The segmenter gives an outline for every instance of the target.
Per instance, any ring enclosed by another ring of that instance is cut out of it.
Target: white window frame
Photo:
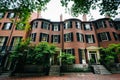
[[[60,39],[58,37],[60,36],[58,35],[53,35],[53,43],[58,43],[58,39]]]
[[[5,13],[0,13],[0,18],[2,18],[4,14]]]
[[[9,30],[9,28],[10,28],[12,23],[10,22],[8,22],[3,25],[4,29],[3,27],[4,30]]]
[[[46,34],[42,33],[42,41],[46,41],[47,43],[48,35],[49,34]]]
[[[54,24],[54,29],[52,30],[57,31],[58,31],[59,24],[58,26],[58,24]]]
[[[106,32],[104,32],[100,34],[101,40],[104,41],[108,41],[108,36]],[[103,34],[104,36],[106,39],[103,39]]]
[[[45,29],[49,30],[49,23],[45,21],[43,21],[43,29]]]
[[[91,28],[90,23],[86,23],[85,26],[86,30],[91,30]]]
[[[78,21],[76,21],[77,24],[77,28],[80,29],[81,29],[81,23]]]
[[[33,21],[32,29],[33,29],[37,28],[35,27],[38,26],[38,22],[36,20],[34,23]]]
[[[5,41],[5,37],[0,37],[0,46],[4,46],[3,45]]]
[[[83,37],[81,33],[79,33],[78,37],[81,43],[82,41],[83,43]]]
[[[88,43],[93,43],[93,39],[92,35],[87,35],[91,37],[87,37],[88,41]]]

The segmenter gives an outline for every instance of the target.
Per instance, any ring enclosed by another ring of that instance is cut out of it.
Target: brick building
[[[62,17],[60,18],[61,20],[60,22],[53,22],[49,20],[41,18],[38,18],[38,14],[33,14],[35,15],[33,16],[31,16],[31,28],[32,30],[30,31],[31,35],[27,35],[27,34],[24,30],[20,30],[16,28],[16,25],[12,23],[10,18],[14,19],[15,21],[16,17],[14,13],[10,11],[6,12],[8,13],[0,13],[0,50],[2,55],[3,53],[4,55],[5,51],[9,51],[13,50],[15,45],[23,38],[27,38],[27,37],[31,36],[31,43],[36,45],[37,44],[42,41],[44,41],[55,44],[60,50],[61,51],[67,52],[75,56],[75,64],[83,64],[88,63],[88,62],[91,58],[95,60],[95,63],[99,63],[98,61],[100,58],[99,47],[107,47],[109,44],[114,43],[120,43],[120,19],[112,20],[109,18],[104,18],[92,21],[86,21],[86,18],[82,21],[78,19],[73,18],[62,21]],[[7,62],[5,65],[6,66]],[[36,15],[36,17],[34,16]]]
[[[7,56],[9,52],[15,49],[15,45],[17,45],[20,40],[21,42],[21,39],[26,39],[27,37],[27,32],[23,29],[19,28],[23,26],[23,24],[18,24],[19,27],[16,27],[16,23],[14,23],[18,20],[19,20],[17,15],[11,10],[10,10],[6,12],[0,12],[0,65],[2,65],[1,61],[2,62],[3,62],[5,68],[8,64],[9,66],[8,62],[9,64],[8,60],[8,56]],[[34,19],[39,18],[38,13],[32,13],[29,20],[32,21]]]
[[[77,64],[81,64],[88,63],[88,62],[91,58],[95,60],[96,63],[100,63],[98,61],[100,57],[99,48],[102,47],[106,47],[110,44],[115,43],[120,43],[120,20],[114,20],[114,21],[109,18],[104,18],[93,21],[82,21],[78,19],[68,19],[63,21],[57,22],[53,22],[45,19],[39,18],[38,19],[34,19],[31,23],[32,32],[31,30],[32,45],[33,44],[37,44],[42,41],[47,41],[47,42],[55,44],[58,47],[63,51],[68,52],[74,55],[75,57],[75,63]],[[86,20],[85,18],[84,20]]]

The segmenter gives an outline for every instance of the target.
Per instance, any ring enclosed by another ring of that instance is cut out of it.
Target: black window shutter
[[[106,32],[108,37],[109,41],[111,41],[111,38],[109,32]]]
[[[43,26],[44,22],[41,23],[41,27],[43,30]]]
[[[88,43],[88,37],[89,36],[85,35],[86,43]]]
[[[117,40],[115,36],[115,32],[113,32],[114,39]]]
[[[10,30],[11,30],[13,23],[11,23],[9,29]]]
[[[70,28],[72,28],[72,21],[70,21]]]
[[[77,41],[81,41],[79,39],[79,33],[76,33],[77,37]]]
[[[93,34],[92,36],[93,40],[93,43],[95,43],[95,39]]]
[[[47,33],[47,42],[49,42],[49,35]]]
[[[34,40],[32,41],[36,41],[36,33],[34,33]]]
[[[118,34],[119,42],[120,40],[120,34]]]
[[[52,31],[54,31],[54,25],[52,23]]]
[[[86,30],[85,24],[83,24],[84,30]]]
[[[94,25],[97,30],[98,28],[97,21],[96,23],[95,21]]]
[[[60,31],[60,24],[58,24],[58,31]]]
[[[107,27],[106,22],[107,21],[103,21],[105,29]]]
[[[72,55],[75,56],[75,52],[73,48],[72,51]]]
[[[83,43],[84,41],[84,36],[85,35],[81,34],[83,39]]]
[[[60,35],[58,35],[58,43],[60,43]]]
[[[99,42],[103,41],[102,40],[99,32],[97,35],[97,37]]]
[[[37,21],[35,26],[37,29],[38,23]]]
[[[41,42],[42,40],[42,33],[40,33],[39,41]]]
[[[5,37],[5,41],[3,45],[4,47],[6,45],[8,38],[9,37]]]
[[[92,23],[90,23],[90,28],[92,31]]]
[[[75,56],[75,51],[76,50],[72,49],[72,55]],[[75,63],[75,60],[72,62]]]
[[[66,26],[64,22],[63,26],[64,24],[64,29],[66,29]]]
[[[53,35],[51,35],[51,43],[53,43]]]
[[[76,28],[78,28],[77,21],[74,23],[76,24]]]
[[[82,63],[82,49],[78,49],[79,57],[79,61],[81,65]]]
[[[48,30],[50,30],[50,24],[48,24]]]
[[[73,41],[73,33],[71,33],[71,41]]]

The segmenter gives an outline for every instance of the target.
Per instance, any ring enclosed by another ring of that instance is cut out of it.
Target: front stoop
[[[92,65],[93,69],[94,69],[94,73],[97,74],[112,74],[102,65]]]
[[[60,66],[58,65],[53,65],[50,67],[49,76],[59,76],[60,74]]]

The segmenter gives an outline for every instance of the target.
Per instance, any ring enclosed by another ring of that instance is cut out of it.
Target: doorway
[[[96,51],[89,51],[90,55],[90,62],[94,64],[97,64],[97,55]]]

